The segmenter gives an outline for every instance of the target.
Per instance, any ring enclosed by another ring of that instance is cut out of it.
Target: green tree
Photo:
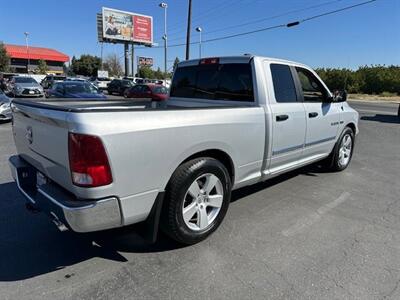
[[[159,79],[164,79],[165,75],[164,72],[162,72],[159,66],[155,72],[154,70],[154,78]]]
[[[154,71],[148,66],[141,66],[138,71],[138,73],[139,77],[143,78],[154,79],[155,77]]]
[[[178,57],[176,57],[173,64],[173,70],[174,72],[177,66],[180,61]]]
[[[329,68],[320,68],[315,70],[331,90],[346,88],[350,93],[380,94],[385,92],[392,93],[396,93],[400,95],[400,66],[371,65],[373,66],[364,66],[360,67],[356,70]]]
[[[118,77],[122,75],[123,75],[123,69],[120,61],[117,55],[115,54],[109,54],[105,59],[103,63],[103,69],[109,72],[109,76],[114,76]]]
[[[88,54],[83,54],[85,55],[81,55],[79,59],[77,59],[73,57],[71,65],[72,69],[73,72],[78,75],[89,76],[97,76],[97,71],[100,69],[101,65],[101,60],[99,57],[90,55]]]
[[[36,71],[40,74],[46,74],[48,70],[48,68],[47,64],[45,60],[40,59],[38,62],[38,65]]]
[[[9,71],[10,63],[10,56],[9,56],[3,43],[4,42],[0,42],[0,70],[1,72],[5,72]]]

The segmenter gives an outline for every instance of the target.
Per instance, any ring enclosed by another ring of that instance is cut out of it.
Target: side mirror
[[[347,101],[347,91],[345,90],[338,91],[337,89],[334,93],[333,98],[334,102],[343,102]]]

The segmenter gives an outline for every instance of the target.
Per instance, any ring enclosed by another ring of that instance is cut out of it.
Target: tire
[[[337,142],[334,147],[331,154],[327,159],[325,164],[327,168],[331,171],[342,171],[347,168],[351,161],[353,153],[354,147],[355,136],[353,131],[350,127],[346,127],[342,132]]]
[[[217,160],[212,158],[204,157],[191,160],[179,166],[172,176],[170,181],[166,190],[166,196],[161,217],[162,230],[171,238],[180,243],[189,245],[197,243],[205,239],[217,229],[222,222],[226,214],[230,202],[231,192],[231,183],[229,173],[223,164]]]

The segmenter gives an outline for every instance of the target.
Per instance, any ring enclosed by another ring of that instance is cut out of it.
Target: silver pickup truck
[[[204,239],[220,226],[229,207],[231,190],[263,181],[299,167],[319,161],[329,170],[338,171],[347,168],[352,156],[355,136],[358,132],[358,113],[346,103],[344,97],[334,97],[315,72],[305,65],[293,62],[256,56],[234,56],[185,61],[180,63],[174,73],[169,100],[160,104],[146,104],[123,101],[61,100],[13,101],[13,132],[18,155],[10,158],[11,171],[19,189],[26,198],[28,208],[47,212],[60,229],[70,229],[77,232],[86,232],[118,227],[141,222],[147,225],[152,239],[156,239],[158,227],[180,243],[193,244]]]

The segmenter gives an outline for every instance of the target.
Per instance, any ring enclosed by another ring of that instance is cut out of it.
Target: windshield
[[[110,81],[110,79],[108,78],[102,77],[97,78],[98,81]]]
[[[29,77],[14,77],[15,82],[18,83],[37,83],[33,78]]]
[[[153,92],[156,94],[167,94],[168,92],[168,90],[163,86],[157,86],[153,88]]]
[[[98,92],[98,91],[92,84],[88,83],[71,83],[69,84],[65,84],[64,87],[65,92],[70,94],[87,93],[97,94]]]

